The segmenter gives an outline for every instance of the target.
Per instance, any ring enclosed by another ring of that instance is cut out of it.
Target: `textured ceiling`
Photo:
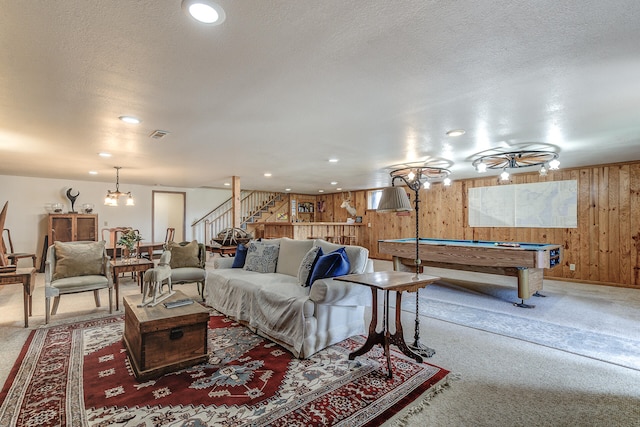
[[[451,162],[452,179],[478,176],[469,162],[473,155],[488,149],[550,144],[560,151],[561,168],[640,159],[640,2],[636,0],[441,1],[295,0],[287,1],[219,0],[228,17],[219,27],[198,24],[184,14],[179,0],[88,0],[30,1],[1,0],[0,27],[0,174],[114,182],[116,164],[122,183],[192,187],[221,187],[233,176],[240,176],[242,188],[311,193],[379,187],[390,183],[385,166],[434,158]],[[121,115],[135,115],[143,120],[140,125],[128,125],[118,120]],[[459,138],[446,137],[445,131],[461,128],[467,132]],[[148,135],[158,129],[170,132],[164,139],[154,140]],[[104,150],[114,155],[107,160],[96,155]]]

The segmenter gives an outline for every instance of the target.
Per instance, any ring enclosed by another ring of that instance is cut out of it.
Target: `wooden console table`
[[[36,268],[17,268],[15,272],[5,273],[0,273],[0,285],[16,284],[20,283],[23,285],[24,305],[24,314],[25,328],[27,328],[29,318],[32,314],[32,294],[35,287],[35,276]]]
[[[209,246],[211,245],[207,246],[207,250],[211,252],[212,254],[217,253],[218,253],[222,256],[228,255],[233,256],[235,256],[237,250],[237,246]]]
[[[367,353],[375,344],[379,344],[383,347],[387,360],[388,378],[392,378],[392,370],[389,347],[393,343],[406,355],[420,363],[424,362],[421,356],[411,351],[405,343],[401,321],[401,299],[403,291],[415,292],[431,283],[438,281],[440,277],[421,274],[417,280],[414,273],[395,271],[383,271],[373,273],[355,274],[337,277],[336,280],[356,283],[370,287],[372,291],[372,317],[366,342],[361,348],[349,354],[348,359],[352,361],[355,357]],[[391,334],[389,328],[389,291],[396,291],[395,314],[395,333]],[[383,327],[381,332],[377,332],[378,316],[377,290],[384,290],[383,321]]]

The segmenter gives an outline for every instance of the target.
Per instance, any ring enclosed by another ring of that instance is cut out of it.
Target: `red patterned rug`
[[[364,342],[363,337],[354,337],[324,350],[305,360],[296,359],[287,351],[223,316],[212,316],[209,325],[209,363],[198,365],[145,382],[135,381],[122,341],[124,324],[122,316],[118,316],[35,330],[31,333],[1,393],[0,426],[191,426],[302,426],[335,425],[350,426],[379,425],[408,405],[422,402],[445,387],[448,371],[429,364],[418,364],[397,352],[392,353],[394,378],[388,381],[384,372],[386,362],[380,346],[350,362],[346,356]]]

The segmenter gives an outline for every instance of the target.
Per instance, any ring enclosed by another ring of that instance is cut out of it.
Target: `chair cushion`
[[[169,251],[171,251],[171,256],[170,265],[172,269],[188,267],[194,267],[198,268],[200,265],[200,261],[198,257],[199,251],[199,247],[198,242],[195,240],[183,246],[175,242],[169,242],[167,246]]]
[[[278,259],[279,249],[279,244],[273,244],[270,242],[250,242],[248,248],[246,262],[245,260],[244,270],[262,273],[275,273]]]
[[[276,269],[276,273],[286,274],[290,276],[297,277],[299,268],[303,259],[308,251],[313,245],[313,240],[306,239],[304,240],[296,240],[288,238],[281,238]]]
[[[182,282],[196,282],[205,281],[207,273],[205,269],[194,267],[184,267],[186,268],[172,269],[171,272],[171,279],[173,283]]]
[[[315,280],[319,279],[335,277],[348,274],[350,270],[350,264],[344,248],[342,247],[328,254],[320,256],[317,260],[309,278],[309,283],[312,285]]]
[[[80,243],[75,242],[71,243],[54,241],[55,251],[55,268],[52,279],[57,280],[69,277],[85,276],[90,275],[101,275],[105,273],[103,270],[103,259],[105,248],[105,241]]]
[[[106,276],[102,275],[84,275],[82,276],[70,277],[57,280],[51,283],[51,286],[58,289],[59,293],[72,293],[97,289],[107,288],[112,285]]]

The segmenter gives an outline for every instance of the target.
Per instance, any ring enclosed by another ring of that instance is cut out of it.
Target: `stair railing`
[[[224,229],[233,227],[232,197],[224,202],[201,218],[192,224],[192,231],[195,239],[206,244],[210,244],[212,238],[218,235]],[[258,191],[241,191],[241,221],[240,228],[246,228],[246,224],[255,221],[264,212],[278,200],[283,197],[283,193]]]

